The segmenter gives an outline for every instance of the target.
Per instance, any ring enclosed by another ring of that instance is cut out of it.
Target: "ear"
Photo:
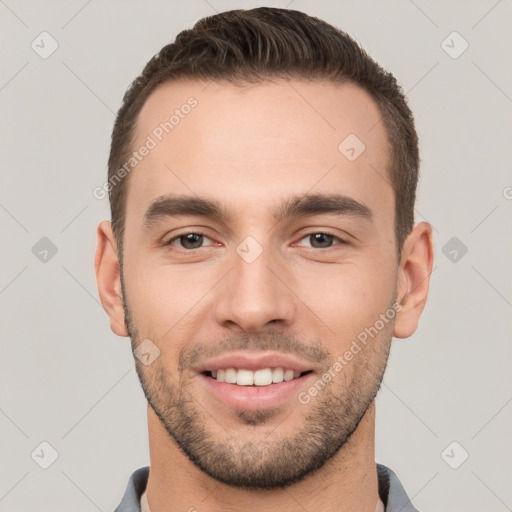
[[[110,222],[106,221],[102,221],[99,225],[97,231],[97,243],[95,259],[95,270],[98,289],[101,302],[106,312],[110,319],[110,326],[112,331],[119,336],[127,337],[128,333],[125,324],[125,317],[122,302],[122,295],[120,275],[120,267],[117,255],[117,246]]]
[[[425,306],[428,294],[430,278],[433,264],[433,244],[432,229],[429,223],[422,222],[417,224],[404,242],[401,261],[398,273],[397,288],[397,299],[402,304],[402,309],[397,312],[394,327],[394,336],[398,338],[408,338],[416,331],[421,314]]]

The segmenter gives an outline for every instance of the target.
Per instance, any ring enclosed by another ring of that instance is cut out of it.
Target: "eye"
[[[330,233],[324,232],[318,232],[314,233],[311,233],[303,237],[300,241],[306,240],[310,243],[303,246],[319,249],[324,249],[332,247],[337,241],[340,245],[346,243],[345,241],[338,237]]]
[[[211,240],[202,233],[191,232],[189,233],[185,233],[174,237],[164,244],[167,246],[175,246],[177,242],[180,248],[187,250],[191,250],[198,249],[202,247],[205,240]]]

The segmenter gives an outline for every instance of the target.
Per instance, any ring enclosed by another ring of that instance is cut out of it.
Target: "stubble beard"
[[[353,367],[348,374],[346,367],[310,401],[300,426],[293,434],[286,436],[280,435],[280,425],[276,426],[273,432],[265,436],[258,435],[258,440],[251,440],[246,429],[229,431],[219,426],[220,421],[208,415],[190,391],[191,381],[185,368],[175,377],[162,365],[162,357],[155,360],[150,366],[146,366],[136,359],[136,369],[145,397],[169,435],[185,455],[201,470],[215,480],[237,488],[269,490],[287,487],[304,479],[322,467],[345,446],[379,391],[387,363],[392,336],[392,321],[376,338],[362,350],[372,353],[364,355],[357,354],[351,362]],[[274,418],[283,417],[283,425],[289,412],[277,408],[257,411],[233,411],[242,425],[250,425],[257,429],[264,426]],[[134,324],[123,290],[123,304],[125,311],[125,321],[134,351],[142,340]],[[266,347],[280,350],[279,336],[283,337],[285,345],[289,337],[281,333],[273,333]],[[325,368],[334,360],[326,351],[323,355]],[[245,339],[237,346],[246,348],[251,340]],[[306,407],[297,401],[297,408]],[[257,346],[261,348],[261,337]],[[208,426],[213,425],[218,432]],[[158,340],[152,340],[158,345]]]

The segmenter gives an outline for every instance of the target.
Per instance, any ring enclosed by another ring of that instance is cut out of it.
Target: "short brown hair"
[[[149,95],[162,83],[184,78],[226,81],[239,86],[275,79],[327,80],[336,83],[353,83],[369,93],[380,109],[390,148],[388,176],[395,193],[395,233],[399,258],[404,240],[414,226],[414,204],[419,171],[418,140],[411,111],[403,92],[393,75],[382,68],[346,33],[319,19],[298,11],[277,8],[262,7],[249,10],[232,10],[201,19],[190,29],[180,32],[174,42],[163,47],[145,66],[140,76],[135,79],[126,92],[114,124],[108,168],[109,178],[109,195],[113,228],[121,260],[125,217],[128,175],[116,183],[116,174],[129,157],[138,116]]]

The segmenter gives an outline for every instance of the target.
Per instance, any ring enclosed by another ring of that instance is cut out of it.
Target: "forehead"
[[[336,85],[328,82],[283,81],[239,87],[223,82],[178,81],[162,84],[149,97],[138,117],[132,150],[152,146],[130,174],[127,204],[135,200],[140,208],[163,194],[173,193],[224,198],[226,202],[238,200],[242,203],[253,199],[260,202],[273,201],[287,192],[299,194],[314,187],[320,192],[335,188],[344,193],[355,195],[364,202],[382,201],[392,195],[387,179],[388,145],[379,109],[369,94],[353,84]]]

